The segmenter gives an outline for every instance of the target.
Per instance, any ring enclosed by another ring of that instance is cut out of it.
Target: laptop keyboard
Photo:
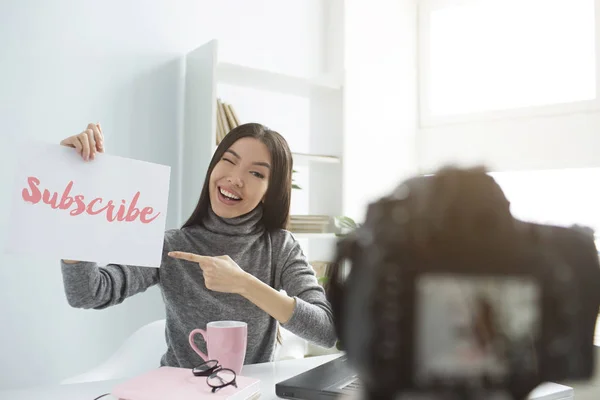
[[[356,392],[362,389],[362,384],[360,380],[359,379],[355,379],[347,384],[340,389],[344,391],[352,393]]]

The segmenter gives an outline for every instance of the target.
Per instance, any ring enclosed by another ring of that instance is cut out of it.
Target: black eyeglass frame
[[[191,369],[194,376],[201,377],[206,376],[207,385],[212,388],[211,392],[214,393],[220,389],[230,385],[232,385],[237,388],[237,374],[232,370],[228,368],[223,368],[217,360],[208,360]],[[220,385],[214,385],[209,383],[216,378],[223,382],[225,382],[217,374],[223,371],[227,371],[233,374],[233,379],[229,382],[224,383]]]
[[[207,376],[207,377],[211,375],[218,370],[222,368],[218,361],[216,360],[208,360],[200,364],[192,369],[192,372],[194,376]],[[207,365],[211,365],[213,366],[206,367],[203,369],[199,369],[199,368]]]
[[[223,368],[221,367],[215,371],[209,376],[207,378],[207,384],[212,388],[211,392],[214,393],[219,390],[232,384],[235,388],[238,388],[236,378],[237,380],[237,374],[232,370],[228,368]],[[229,382],[224,383],[220,385],[214,385],[210,383],[211,379],[217,378],[223,382],[223,380],[217,375],[224,371],[230,372],[233,376],[233,379]]]

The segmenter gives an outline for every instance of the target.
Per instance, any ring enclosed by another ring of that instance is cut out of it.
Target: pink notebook
[[[161,367],[126,381],[113,388],[111,395],[117,398],[125,400],[185,400],[214,399],[243,400],[257,397],[260,392],[260,382],[256,379],[237,375],[237,388],[231,385],[220,389],[215,393],[211,393],[211,387],[206,384],[206,377],[195,377],[190,369],[171,367]]]

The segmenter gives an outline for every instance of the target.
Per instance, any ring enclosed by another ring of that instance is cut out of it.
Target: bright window
[[[511,212],[516,218],[527,221],[565,226],[576,224],[589,227],[596,231],[596,246],[600,250],[600,214],[599,210],[600,204],[600,168],[591,168],[587,169],[571,169],[513,172],[496,172],[490,174],[500,186],[511,203]]]
[[[445,116],[585,101],[596,99],[595,0],[424,0],[421,9],[421,40],[420,45],[421,59],[422,95],[425,100],[424,106],[430,116]]]

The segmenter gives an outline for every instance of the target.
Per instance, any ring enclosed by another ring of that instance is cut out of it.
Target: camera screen
[[[540,289],[537,282],[529,277],[443,275],[439,274],[423,274],[416,280],[416,290],[415,377],[421,384],[470,380],[483,378],[499,385],[505,380],[512,364],[517,360],[533,358],[532,342],[540,332],[541,312]]]

